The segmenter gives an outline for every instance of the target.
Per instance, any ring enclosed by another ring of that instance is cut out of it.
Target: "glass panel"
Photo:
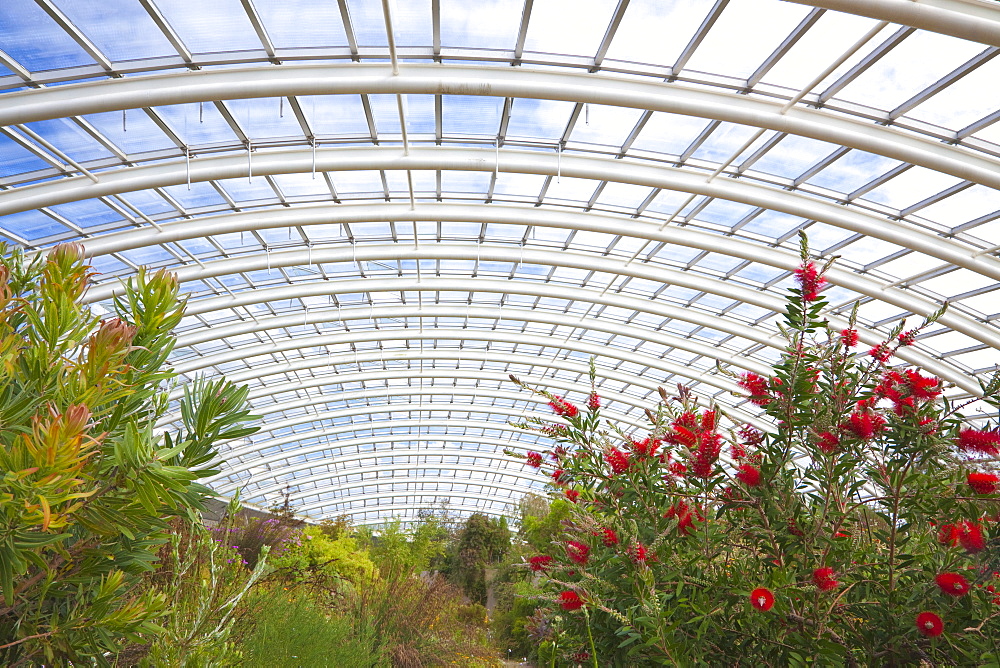
[[[30,0],[4,0],[0,5],[0,44],[5,52],[29,70],[40,71],[83,65],[94,64],[94,60],[35,3]]]
[[[617,4],[617,0],[575,0],[570,11],[565,0],[534,0],[525,43],[525,51],[594,56],[606,31]]]
[[[262,50],[263,47],[239,0],[216,0],[200,3],[194,12],[189,0],[157,0],[158,7],[184,43],[192,52],[203,53],[253,49]]]
[[[479,0],[472,2],[465,0],[441,0],[440,7],[441,35],[442,45],[453,47],[491,49],[511,49],[515,47],[524,4],[523,0]]]
[[[140,4],[132,0],[102,0],[98,3],[91,0],[57,0],[56,4],[79,29],[108,57],[113,61],[133,60],[160,56],[177,55],[176,51]]]
[[[275,48],[291,48],[337,46],[346,46],[347,42],[338,3],[330,0],[255,0],[254,4]]]

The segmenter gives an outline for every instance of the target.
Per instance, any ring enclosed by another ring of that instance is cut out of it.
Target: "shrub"
[[[301,593],[289,592],[278,587],[256,590],[247,601],[249,613],[243,616],[234,632],[242,658],[241,665],[250,668],[271,668],[279,666],[304,666],[319,668],[373,668],[389,665],[388,661],[380,655],[372,638],[355,632],[350,620],[336,615],[330,615]]]
[[[63,245],[29,262],[18,249],[0,259],[0,468],[5,472],[0,488],[0,662],[11,667],[33,663],[105,664],[104,655],[139,634],[160,631],[154,621],[164,613],[164,596],[135,589],[141,574],[152,569],[158,547],[167,540],[167,516],[195,516],[209,490],[195,481],[216,472],[203,467],[214,458],[213,445],[217,440],[245,436],[254,430],[242,428],[246,392],[222,381],[190,387],[181,402],[183,433],[157,436],[152,425],[168,409],[163,385],[173,376],[164,363],[175,339],[169,333],[183,315],[175,276],[141,271],[115,305],[116,315],[101,322],[79,303],[90,277],[80,245]]]
[[[904,332],[904,323],[869,351],[855,351],[854,314],[846,331],[834,332],[823,318],[822,272],[810,261],[803,241],[803,262],[787,303],[785,352],[768,377],[749,373],[734,378],[776,427],[770,434],[730,420],[718,406],[704,406],[684,387],[648,409],[649,433],[637,435],[601,423],[599,396],[592,394],[585,409],[543,392],[564,422],[528,424],[558,441],[551,454],[555,494],[579,493],[567,522],[545,550],[551,559],[532,562],[546,577],[549,613],[533,618],[530,627],[548,660],[606,666],[679,665],[910,665],[918,662],[977,665],[996,657],[1000,597],[996,596],[997,542],[989,540],[998,511],[997,495],[989,477],[1000,449],[1000,433],[964,422],[958,408],[942,397],[943,383],[916,370],[887,365],[900,346],[911,345],[922,327]],[[983,385],[985,400],[997,407],[1000,380]]]

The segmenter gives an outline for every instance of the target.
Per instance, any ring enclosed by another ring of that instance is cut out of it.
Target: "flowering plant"
[[[523,424],[555,440],[543,466],[555,471],[553,496],[576,491],[564,533],[547,551],[544,571],[554,623],[547,626],[552,663],[587,653],[593,666],[690,665],[908,665],[924,661],[977,665],[999,654],[1000,601],[994,584],[1000,564],[992,523],[998,518],[998,478],[991,470],[1000,451],[1000,431],[966,421],[948,397],[944,381],[892,363],[899,347],[911,345],[944,311],[932,314],[918,327],[904,332],[905,321],[868,351],[858,350],[857,305],[842,332],[825,320],[824,268],[812,262],[803,236],[802,262],[789,295],[782,329],[788,341],[771,374],[732,374],[748,402],[762,409],[740,421],[713,404],[704,405],[684,386],[673,397],[661,388],[659,403],[647,409],[648,428],[640,435],[600,418],[600,398],[592,391],[583,407],[512,378],[520,386],[548,397],[560,421],[554,424],[533,420]],[[983,400],[997,407],[1000,376],[982,385]]]

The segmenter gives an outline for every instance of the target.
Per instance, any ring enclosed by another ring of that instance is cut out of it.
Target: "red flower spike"
[[[1000,433],[993,431],[985,431],[970,429],[964,429],[959,432],[959,436],[956,442],[959,449],[967,452],[970,451],[982,454],[995,456],[1000,454]]]
[[[567,489],[564,493],[567,498],[573,503],[577,503],[579,496],[579,491],[571,489]]]
[[[639,458],[655,457],[656,452],[660,445],[660,441],[652,436],[641,441],[632,441],[632,450]]]
[[[528,465],[534,468],[539,468],[542,463],[542,455],[537,452],[529,452],[526,457]]]
[[[961,532],[959,536],[959,542],[964,549],[970,553],[977,553],[985,549],[985,541],[981,527],[975,522],[965,521],[961,528]]]
[[[734,476],[747,486],[750,487],[757,487],[760,483],[760,471],[752,465],[745,464],[738,467],[738,473]]]
[[[637,543],[629,552],[630,556],[634,562],[640,565],[644,565],[648,558],[648,552],[646,547],[640,543]]]
[[[967,484],[978,494],[994,494],[1000,487],[1000,478],[996,475],[988,473],[974,473],[968,473],[967,480]]]
[[[773,606],[775,601],[774,596],[770,590],[761,587],[753,590],[750,594],[750,601],[752,606],[756,609],[762,611],[769,611]]]
[[[686,476],[687,468],[685,464],[681,462],[673,462],[668,465],[668,470],[670,473],[672,475],[680,478]]]
[[[579,412],[576,406],[557,395],[553,395],[552,399],[550,400],[549,405],[558,416],[571,418],[575,417]]]
[[[617,448],[611,447],[605,456],[605,460],[611,468],[614,475],[619,475],[628,471],[630,465],[629,456]]]
[[[677,529],[679,534],[684,536],[689,535],[695,531],[697,527],[694,524],[695,516],[699,522],[705,520],[698,508],[691,508],[685,501],[678,501],[664,514],[664,518],[669,519],[677,518],[678,522]]]
[[[833,568],[829,567],[823,567],[814,570],[813,575],[813,583],[822,591],[828,591],[837,587],[839,582],[834,579],[835,572]]]
[[[602,528],[597,534],[602,536],[602,544],[607,547],[612,547],[618,544],[619,540],[615,531],[609,528]]]
[[[551,476],[555,485],[564,484],[563,478],[565,471],[561,469],[557,469],[552,472]]]
[[[961,532],[959,527],[953,524],[944,524],[939,528],[938,535],[938,541],[943,545],[953,547],[957,545]]]
[[[794,273],[796,282],[799,284],[803,300],[806,301],[813,301],[817,299],[819,291],[826,282],[825,278],[821,276],[813,262],[806,262],[796,269]]]
[[[868,354],[879,362],[884,363],[888,361],[892,356],[892,352],[890,348],[884,344],[880,344],[870,349]]]
[[[934,613],[925,611],[918,614],[916,618],[916,627],[921,634],[926,637],[936,637],[941,635],[943,631],[943,622],[940,616]]]
[[[867,411],[856,411],[850,415],[848,421],[844,426],[849,431],[856,437],[863,441],[871,440],[883,430],[885,426],[885,418],[878,414]]]
[[[537,572],[547,570],[548,566],[553,558],[547,555],[540,555],[529,558],[528,562],[532,571]]]
[[[599,395],[595,392],[591,392],[588,398],[587,404],[588,410],[594,411],[600,408],[601,402]]]
[[[737,384],[750,394],[749,400],[756,405],[761,406],[767,406],[772,400],[769,391],[769,385],[767,379],[752,372],[743,373]]]
[[[840,441],[839,437],[828,431],[825,431],[818,434],[818,438],[817,447],[826,454],[833,454],[837,449],[839,447]]]
[[[583,565],[587,564],[590,549],[589,546],[578,541],[568,541],[565,547],[568,558],[578,564]]]
[[[968,582],[962,575],[955,573],[941,573],[934,578],[936,583],[943,592],[951,596],[960,597],[968,593],[970,589]]]
[[[570,655],[571,661],[578,663],[584,663],[590,661],[590,653],[586,651],[581,651]]]
[[[561,607],[567,611],[572,611],[580,609],[584,605],[584,601],[576,592],[567,590],[562,592],[559,597]]]
[[[841,331],[840,335],[841,341],[845,347],[851,348],[857,346],[858,342],[858,334],[857,330],[851,329],[846,329]]]
[[[913,344],[915,340],[917,334],[917,330],[909,330],[911,331],[901,332],[898,336],[898,341],[901,346],[909,346]]]
[[[755,446],[760,444],[764,441],[765,434],[761,431],[748,424],[741,426],[738,434],[744,445],[749,446]]]

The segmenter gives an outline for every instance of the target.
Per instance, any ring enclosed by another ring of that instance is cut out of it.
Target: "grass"
[[[379,668],[390,665],[381,658],[370,638],[353,636],[350,620],[337,616],[328,616],[304,596],[278,589],[258,591],[248,605],[250,613],[240,620],[234,635],[243,656],[243,665],[249,668],[275,668],[292,667],[315,668]]]

